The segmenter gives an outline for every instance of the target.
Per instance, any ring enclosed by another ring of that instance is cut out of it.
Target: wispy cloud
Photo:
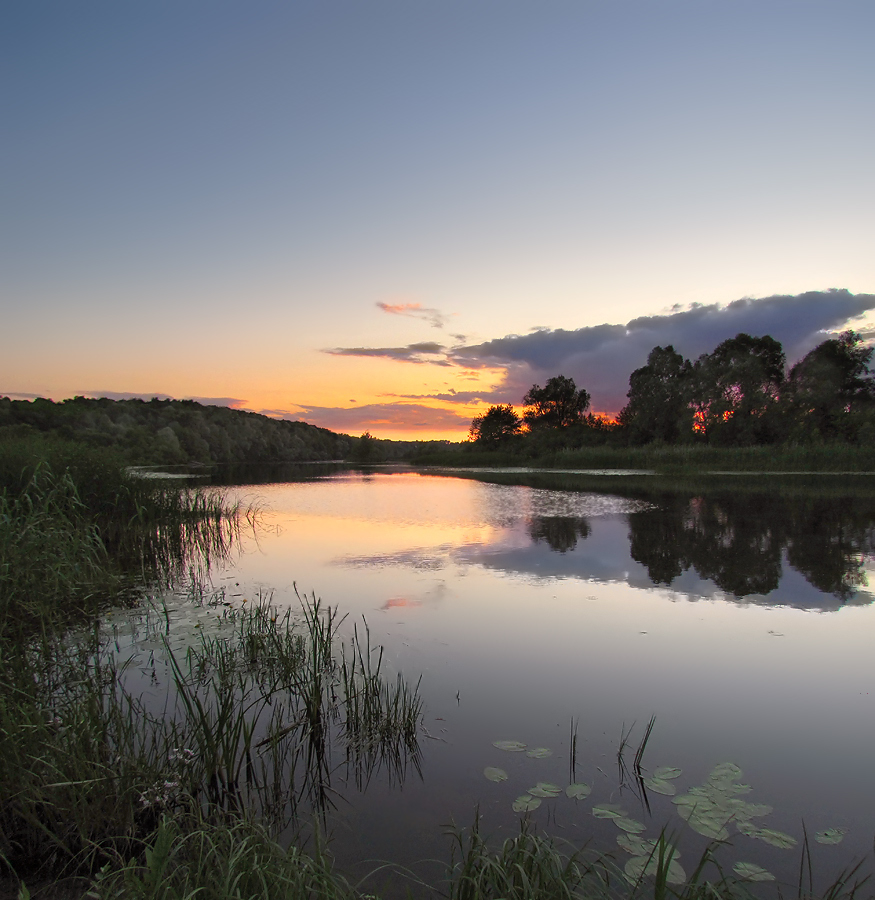
[[[331,355],[378,358],[384,358],[404,362],[445,366],[451,365],[446,358],[446,349],[444,345],[434,342],[417,342],[404,347],[384,348],[337,348],[327,349],[322,351]]]
[[[467,431],[471,417],[449,410],[411,403],[386,403],[382,404],[367,404],[353,408],[309,406],[303,406],[300,413],[284,415],[286,419],[302,419],[309,423],[333,430],[351,434],[356,434],[366,431],[410,431],[415,438],[416,432]]]
[[[722,341],[742,331],[757,336],[768,334],[783,344],[789,362],[794,361],[825,338],[825,333],[843,328],[850,321],[875,307],[875,294],[852,294],[843,289],[754,299],[744,298],[724,306],[693,304],[689,308],[662,315],[640,317],[622,325],[605,324],[572,330],[544,329],[525,335],[509,335],[476,345],[453,348],[447,357],[461,366],[506,368],[505,380],[487,402],[508,402],[497,398],[511,395],[517,403],[531,384],[561,373],[571,377],[592,394],[594,410],[616,412],[625,404],[629,374],[644,364],[653,346],[670,344],[691,359],[710,351]]]
[[[443,328],[449,317],[437,309],[422,306],[419,302],[393,304],[382,302],[376,302],[377,307],[389,314],[407,316],[427,320],[432,327]]]

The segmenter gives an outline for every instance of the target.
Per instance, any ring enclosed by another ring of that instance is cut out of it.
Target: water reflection
[[[553,550],[560,553],[565,553],[576,548],[579,539],[585,539],[590,536],[592,529],[587,519],[581,517],[561,516],[552,517],[542,516],[533,516],[529,522],[528,531],[534,543],[544,542]]]
[[[875,551],[875,493],[864,490],[851,495],[839,485],[785,485],[724,479],[705,485],[646,483],[641,479],[598,481],[599,492],[590,490],[592,479],[557,476],[541,475],[489,473],[490,483],[479,492],[477,514],[486,527],[472,540],[399,549],[381,555],[345,556],[335,562],[352,567],[410,567],[437,572],[450,566],[476,566],[524,577],[625,582],[638,587],[666,587],[691,599],[719,596],[732,600],[824,610],[872,602],[864,567]],[[807,586],[791,575],[800,574]]]
[[[736,598],[770,594],[778,588],[786,564],[802,574],[813,587],[846,603],[868,584],[863,570],[864,558],[875,550],[872,510],[838,497],[794,498],[772,494],[723,494],[694,496],[678,495],[663,496],[658,506],[629,515],[630,556],[644,566],[653,584],[670,586],[689,568]]]

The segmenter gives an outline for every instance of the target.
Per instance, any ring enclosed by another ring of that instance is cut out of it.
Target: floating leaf
[[[776,876],[761,867],[752,863],[742,862],[737,862],[732,868],[738,876],[744,880],[755,882],[774,881]]]
[[[712,770],[708,780],[713,782],[725,780],[730,781],[736,780],[744,773],[738,766],[730,762],[726,762],[718,765]]]
[[[779,831],[771,829],[764,828],[758,830],[756,834],[752,836],[769,844],[780,849],[789,849],[797,844],[797,840],[791,836]]]
[[[671,796],[676,794],[676,787],[670,781],[658,778],[645,778],[643,780],[646,787],[656,793]]]
[[[541,799],[535,798],[527,794],[526,794],[519,797],[513,802],[512,807],[515,812],[527,812],[538,808],[541,804]]]
[[[550,756],[554,753],[550,748],[538,747],[526,751],[526,756],[533,758],[545,758]]]
[[[768,815],[773,812],[773,807],[766,804],[747,803],[740,801],[741,805],[737,806],[735,814],[737,819],[746,819]]]
[[[498,749],[509,752],[520,752],[526,749],[527,744],[514,740],[501,740],[493,742],[493,745]]]
[[[600,818],[613,818],[624,817],[626,814],[619,805],[611,804],[598,804],[593,807],[592,812],[593,816]]]
[[[682,774],[682,770],[680,768],[668,766],[662,766],[654,770],[653,777],[657,779],[668,780],[672,780],[677,778]]]
[[[622,848],[634,856],[648,856],[656,847],[656,841],[652,840],[644,839],[633,834],[624,833],[617,835],[617,844]]]
[[[529,794],[538,797],[549,798],[556,797],[561,791],[560,787],[550,783],[540,782],[533,788],[529,789]]]
[[[659,858],[655,855],[649,856],[637,856],[627,861],[624,870],[627,876],[631,881],[636,882],[645,876],[656,876],[659,871]],[[663,862],[666,882],[672,884],[683,884],[686,880],[686,875],[681,865],[673,859],[667,865]]]
[[[642,833],[645,829],[645,825],[637,821],[627,817],[614,817],[612,822],[624,831],[632,833]]]
[[[585,799],[591,792],[591,787],[584,783],[572,783],[566,788],[565,792],[567,796],[573,799]]]
[[[490,766],[484,769],[484,774],[487,779],[494,782],[502,782],[508,779],[507,773],[502,769]]]
[[[815,840],[820,843],[825,844],[839,844],[849,829],[841,827],[834,827],[815,833]]]
[[[736,828],[741,833],[751,837],[756,837],[760,831],[759,827],[748,821],[745,820],[736,821]]]
[[[712,817],[696,815],[693,815],[687,820],[690,827],[698,833],[715,840],[726,841],[729,836],[728,832],[721,821]]]

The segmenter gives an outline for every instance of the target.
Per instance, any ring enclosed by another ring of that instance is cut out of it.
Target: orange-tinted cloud
[[[410,403],[386,403],[382,404],[368,404],[352,408],[308,406],[301,403],[302,412],[284,417],[298,419],[335,431],[353,434],[369,431],[376,433],[396,432],[411,432],[414,438],[418,433],[455,432],[467,432],[472,416],[445,409]]]
[[[407,316],[424,319],[430,323],[433,327],[442,328],[445,324],[448,317],[435,308],[424,307],[419,302],[392,304],[381,302],[377,302],[377,307],[390,314]]]

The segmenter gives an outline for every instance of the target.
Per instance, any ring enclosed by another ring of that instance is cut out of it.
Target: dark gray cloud
[[[845,290],[830,290],[755,299],[743,298],[724,306],[695,304],[686,309],[662,315],[639,317],[623,325],[606,324],[573,330],[544,329],[525,335],[511,335],[468,347],[454,348],[448,357],[461,366],[508,368],[505,382],[488,402],[505,402],[509,391],[517,403],[531,384],[561,373],[571,377],[591,393],[594,410],[616,412],[625,404],[629,374],[644,364],[653,346],[672,344],[678,352],[692,359],[713,350],[720,342],[742,331],[757,336],[769,335],[781,342],[791,363],[825,338],[825,332],[839,330],[854,318],[875,307],[875,294],[852,294]]]
[[[331,355],[379,358],[384,358],[404,362],[445,366],[451,365],[446,358],[446,348],[441,344],[434,342],[418,342],[403,347],[387,348],[339,348],[327,349],[322,351]]]

